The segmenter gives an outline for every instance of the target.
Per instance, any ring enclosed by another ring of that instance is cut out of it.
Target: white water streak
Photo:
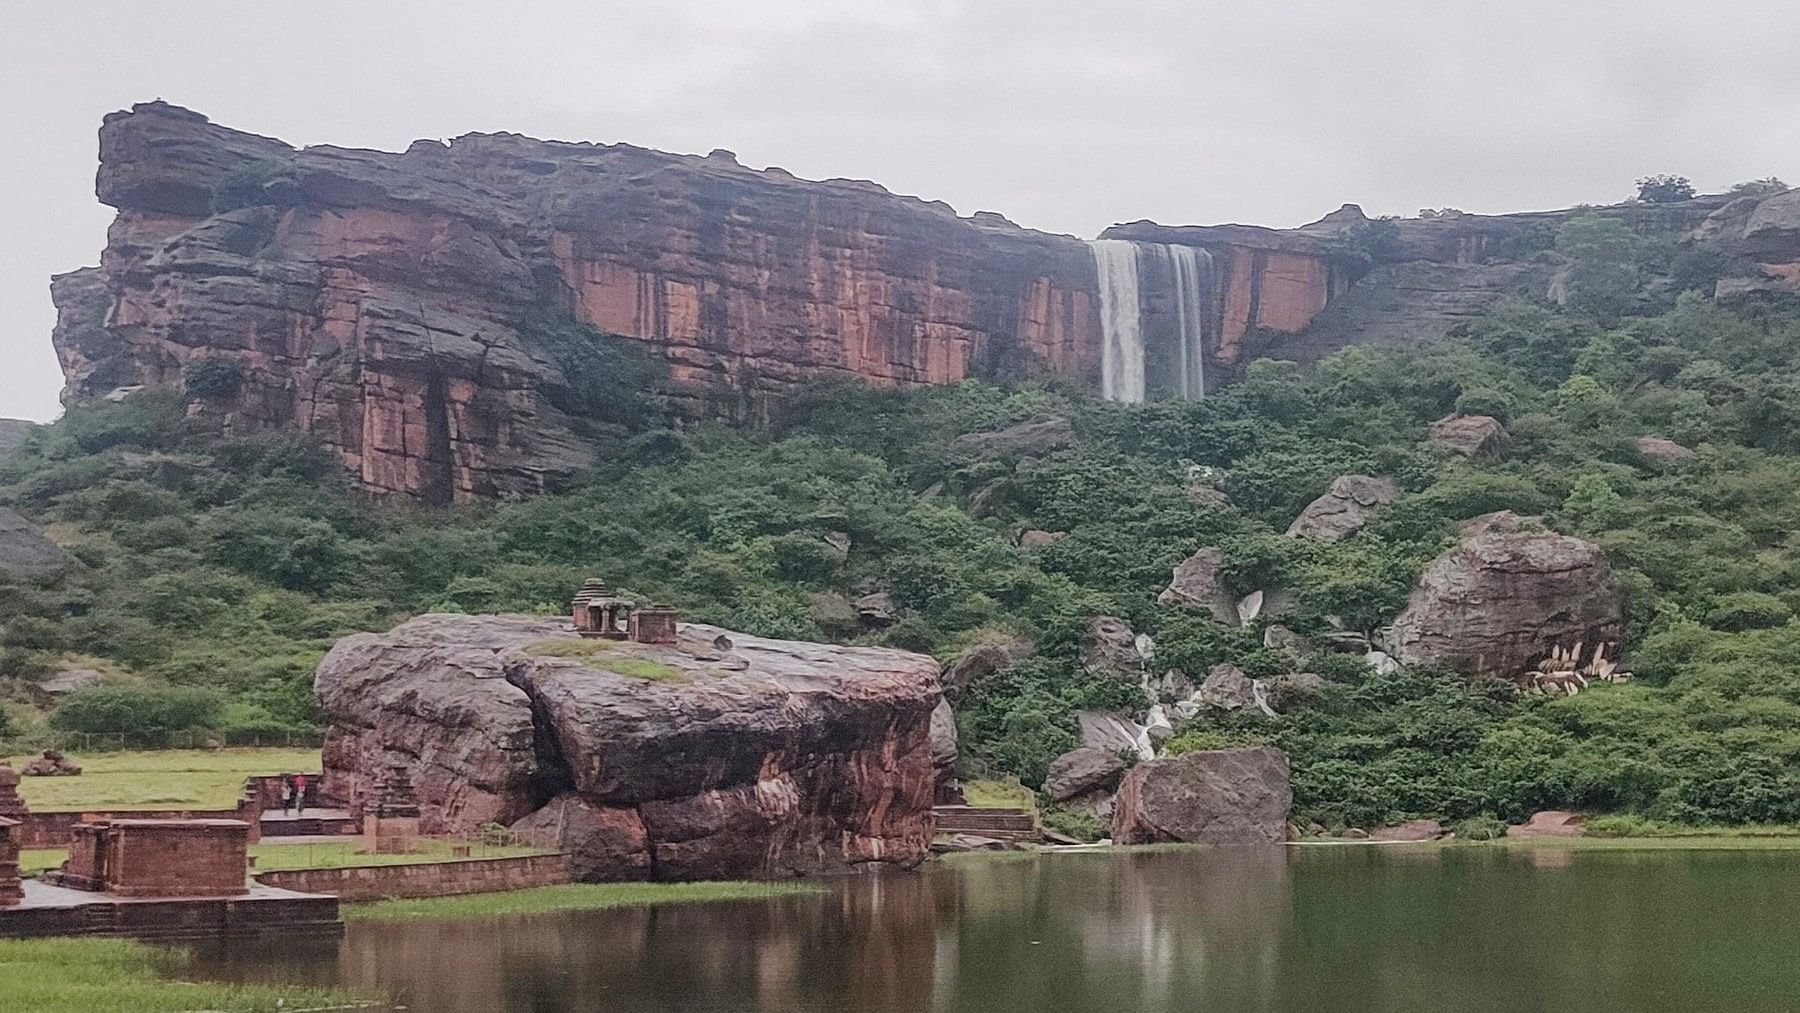
[[[1127,240],[1102,240],[1090,241],[1097,272],[1103,341],[1102,352],[1102,394],[1106,399],[1131,403],[1143,402],[1145,394],[1145,365],[1139,296],[1137,244]]]

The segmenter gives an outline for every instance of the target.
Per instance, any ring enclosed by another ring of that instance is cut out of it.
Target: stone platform
[[[363,833],[363,818],[344,809],[327,808],[309,809],[303,815],[264,810],[260,818],[260,828],[263,839],[274,837],[288,838],[303,837],[309,838],[354,836]]]
[[[246,894],[228,897],[132,898],[60,887],[37,881],[25,881],[23,901],[17,906],[0,908],[0,939],[51,936],[126,937],[149,940],[256,937],[261,936],[337,936],[343,929],[337,897],[304,893],[254,884]]]

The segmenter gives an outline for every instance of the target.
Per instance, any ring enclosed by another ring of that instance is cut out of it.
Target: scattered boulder
[[[74,558],[53,542],[35,525],[11,509],[0,507],[0,575],[18,580],[38,582],[53,580],[75,564]]]
[[[969,648],[952,660],[944,667],[941,680],[945,694],[954,701],[976,683],[1032,654],[1034,649],[1030,642],[1019,638],[1008,637],[979,643]]]
[[[1256,701],[1254,683],[1241,669],[1231,663],[1221,663],[1212,667],[1198,690],[1199,701],[1203,706],[1229,711],[1254,709]]]
[[[53,700],[65,696],[78,690],[99,684],[106,678],[106,673],[91,667],[70,662],[62,662],[50,674],[37,682],[35,687],[39,693]]]
[[[1158,603],[1192,606],[1207,609],[1218,622],[1234,626],[1239,625],[1239,616],[1236,602],[1226,590],[1220,575],[1225,561],[1221,552],[1213,548],[1201,548],[1174,568],[1170,584],[1159,596]]]
[[[842,632],[859,630],[862,621],[860,614],[849,598],[842,594],[834,592],[815,592],[808,595],[808,616],[824,630]]]
[[[964,434],[950,443],[951,450],[972,454],[981,458],[1012,458],[1043,455],[1072,446],[1076,438],[1071,420],[1064,417],[1048,417],[1028,421],[998,430]]]
[[[1213,484],[1201,482],[1191,482],[1183,487],[1183,496],[1195,505],[1205,507],[1221,507],[1229,505],[1228,495]]]
[[[542,808],[511,825],[511,829],[521,833],[523,840],[568,852],[573,878],[585,882],[639,881],[651,878],[650,849],[646,828],[636,809],[628,807],[602,807],[571,793],[559,795]]]
[[[1584,817],[1579,814],[1563,811],[1540,811],[1532,814],[1524,824],[1508,827],[1506,837],[1575,837],[1584,835]]]
[[[1501,510],[1480,515],[1459,522],[1459,534],[1463,539],[1468,539],[1492,532],[1516,532],[1530,528],[1545,529],[1544,521],[1541,517],[1520,515],[1510,510]]]
[[[357,799],[368,797],[375,777],[398,761],[409,768],[427,832],[468,830],[490,821],[513,823],[566,795],[577,797],[529,826],[560,820],[595,827],[591,878],[707,879],[794,875],[885,862],[911,864],[923,859],[930,840],[934,769],[930,724],[941,697],[935,659],[902,651],[780,641],[682,623],[675,644],[583,640],[563,621],[517,616],[426,615],[384,633],[347,636],[328,653],[315,676],[315,689],[330,723],[324,755],[326,777]],[[642,824],[643,846],[638,849],[632,818]]]
[[[1150,759],[1156,754],[1146,726],[1137,723],[1127,715],[1103,711],[1082,711],[1077,713],[1081,745],[1125,756],[1136,756],[1140,759]]]
[[[1097,790],[1109,792],[1116,788],[1129,767],[1123,752],[1092,746],[1082,746],[1061,755],[1051,762],[1044,789],[1051,802],[1064,803]]]
[[[1301,537],[1324,541],[1337,541],[1356,533],[1379,511],[1399,499],[1402,491],[1392,478],[1360,475],[1345,475],[1334,480],[1323,495],[1311,502],[1291,524],[1286,533],[1291,537]]]
[[[1137,635],[1125,620],[1112,616],[1098,616],[1091,619],[1079,645],[1079,659],[1084,668],[1093,673],[1136,684],[1142,680],[1145,659],[1139,649]]]
[[[889,594],[884,591],[876,591],[858,597],[853,604],[859,619],[864,626],[877,629],[889,627],[898,621],[898,609]]]
[[[1401,842],[1418,842],[1439,840],[1449,832],[1439,821],[1432,819],[1423,819],[1410,821],[1393,826],[1376,829],[1369,835],[1370,839],[1378,841]]]
[[[1498,457],[1504,452],[1509,439],[1504,426],[1493,416],[1453,414],[1430,424],[1427,442],[1436,448],[1467,457]]]
[[[1115,797],[1111,836],[1117,844],[1180,843],[1240,844],[1275,844],[1284,841],[1291,808],[1290,770],[1287,755],[1272,747],[1265,746],[1191,753],[1141,763],[1126,774]]]
[[[1492,530],[1466,540],[1430,564],[1418,580],[1405,611],[1396,619],[1388,639],[1390,650],[1401,663],[1444,666],[1466,675],[1522,679],[1554,648],[1567,644],[1597,645],[1617,641],[1622,623],[1623,596],[1602,550],[1591,542],[1558,534]]]
[[[1280,624],[1271,624],[1265,628],[1263,638],[1264,646],[1269,649],[1279,651],[1296,658],[1302,657],[1311,650],[1311,645],[1307,638]]]
[[[1302,672],[1280,675],[1265,681],[1267,701],[1270,707],[1277,712],[1284,714],[1306,705],[1323,695],[1328,685],[1326,680],[1318,673]]]
[[[1029,529],[1020,533],[1017,543],[1019,548],[1028,550],[1048,547],[1057,543],[1067,537],[1067,532],[1055,532],[1038,529]]]
[[[83,767],[70,761],[62,752],[51,749],[43,751],[40,757],[29,762],[20,772],[23,776],[42,777],[79,776],[83,771]]]
[[[1659,465],[1677,465],[1694,460],[1697,456],[1696,452],[1687,447],[1668,439],[1654,436],[1641,436],[1636,439],[1635,448],[1639,456],[1649,463]]]

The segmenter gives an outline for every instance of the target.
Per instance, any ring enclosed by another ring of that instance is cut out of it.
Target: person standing
[[[291,815],[294,798],[294,783],[292,777],[284,775],[281,782],[281,798],[284,816]]]
[[[296,813],[303,816],[306,803],[306,793],[308,785],[308,778],[304,773],[294,777],[294,792],[296,807]]]

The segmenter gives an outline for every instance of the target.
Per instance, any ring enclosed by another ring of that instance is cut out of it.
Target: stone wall
[[[571,883],[568,855],[556,854],[400,865],[371,866],[263,872],[254,878],[262,885],[305,893],[332,895],[347,903],[392,898],[406,899],[494,892]]]

